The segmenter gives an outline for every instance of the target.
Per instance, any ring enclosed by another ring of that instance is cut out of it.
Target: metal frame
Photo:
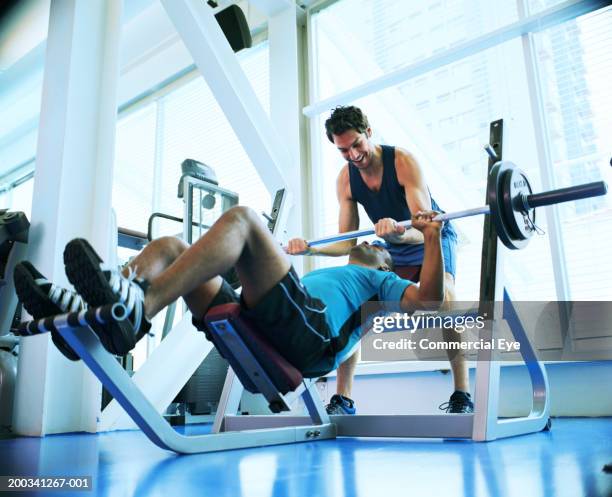
[[[492,357],[491,351],[480,351],[476,369],[475,406],[472,439],[476,441],[488,441],[506,437],[537,432],[542,430],[546,427],[549,420],[550,404],[548,379],[543,364],[538,361],[536,354],[512,305],[508,292],[504,289],[503,319],[507,320],[513,336],[520,344],[520,353],[526,365],[532,386],[532,407],[530,413],[524,417],[498,419],[498,413],[500,386],[500,362]],[[500,317],[495,317],[490,328],[483,329],[483,336],[486,340],[493,337],[502,320]]]
[[[14,241],[9,254],[5,268],[4,280],[1,280],[3,285],[0,289],[0,337],[10,332],[13,322],[18,304],[18,299],[15,290],[13,277],[13,273],[15,265],[26,257],[27,248],[27,244],[19,241]],[[7,234],[0,232],[0,236],[3,242],[8,238]]]
[[[307,405],[312,404],[313,408],[310,423],[306,422],[298,426],[285,427],[280,429],[258,429],[247,432],[238,432],[212,433],[208,435],[189,436],[181,435],[173,429],[132,380],[112,355],[105,351],[95,334],[89,327],[70,327],[64,315],[53,318],[59,332],[101,382],[150,440],[161,448],[180,453],[199,453],[327,439],[336,438],[336,426],[330,422],[325,413],[320,399],[313,388],[305,386],[301,395]]]
[[[444,438],[471,439],[475,441],[491,441],[496,439],[542,431],[547,425],[549,418],[550,401],[547,393],[549,389],[545,368],[538,360],[513,306],[508,293],[504,291],[503,317],[496,317],[487,331],[493,335],[503,319],[507,320],[514,337],[521,344],[520,353],[526,365],[532,384],[533,406],[528,416],[498,420],[498,405],[500,382],[500,363],[490,357],[480,356],[477,365],[475,414],[407,415],[374,415],[330,416],[331,422],[337,426],[337,436],[363,437]],[[280,415],[236,416],[242,387],[230,369],[227,377],[214,426],[214,431],[277,428],[300,425],[308,421],[309,417]]]
[[[497,420],[497,403],[499,391],[499,362],[487,357],[479,357],[477,389],[486,402],[477,402],[475,414],[443,415],[380,415],[328,416],[318,395],[315,381],[306,379],[296,391],[280,397],[287,407],[301,396],[310,416],[235,416],[243,389],[230,369],[226,381],[211,435],[183,436],[172,428],[114,358],[106,352],[93,331],[88,326],[74,327],[74,316],[64,315],[53,317],[53,325],[150,440],[161,448],[181,453],[198,453],[328,439],[338,436],[369,437],[470,438],[476,441],[483,441],[540,431],[546,427],[548,420],[549,401],[547,396],[548,382],[543,366],[538,361],[506,291],[504,297],[503,318],[507,320],[514,336],[521,344],[521,354],[526,363],[533,386],[533,408],[527,417]],[[36,328],[46,330],[51,325],[48,320],[40,320]],[[258,385],[270,381],[266,374],[255,379]],[[247,350],[242,352],[238,346],[239,357],[254,356]],[[97,320],[106,319],[99,310],[93,310]],[[498,317],[492,321],[491,332],[502,319]],[[218,321],[228,329],[233,328],[228,320]],[[84,324],[88,322],[80,312],[78,322]]]
[[[437,415],[375,415],[331,416],[332,422],[336,424],[339,436],[380,437],[469,438],[475,441],[484,441],[540,431],[546,427],[549,421],[550,402],[547,393],[549,389],[545,368],[539,361],[511,301],[510,295],[503,287],[496,277],[498,269],[503,267],[504,249],[500,246],[493,220],[486,216],[484,226],[480,291],[481,306],[486,305],[486,313],[489,317],[488,326],[481,331],[481,337],[488,341],[496,335],[502,320],[506,320],[514,337],[520,344],[520,353],[527,367],[532,385],[532,408],[528,416],[508,419],[498,419],[500,380],[500,363],[492,355],[492,350],[479,350],[476,370],[475,409],[473,414]],[[246,429],[287,426],[303,422],[303,417],[245,416],[234,416],[237,406],[235,402],[219,405],[215,428]],[[489,142],[495,151],[489,155],[488,174],[495,163],[503,158],[503,120],[491,122]],[[221,398],[235,398],[237,394],[236,380],[229,375]],[[496,315],[493,303],[503,301],[502,316]]]
[[[161,0],[162,5],[216,99],[254,166],[262,177],[266,178],[265,185],[272,194],[280,188],[291,189],[285,177],[285,168],[295,161],[275,129],[270,119],[257,98],[236,57],[217,22],[212,11],[205,3],[198,0]]]
[[[183,178],[184,204],[183,235],[183,240],[190,244],[193,242],[192,235],[193,225],[194,221],[193,216],[193,205],[194,189],[203,190],[210,192],[221,194],[223,200],[228,199],[236,199],[234,205],[238,205],[238,195],[234,192],[220,187],[210,182],[198,179],[191,176],[186,176]],[[201,208],[200,211],[200,217],[196,223],[202,227],[201,218]],[[225,212],[227,209],[223,207],[222,211]]]

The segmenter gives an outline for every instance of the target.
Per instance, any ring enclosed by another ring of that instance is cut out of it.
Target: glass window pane
[[[318,98],[322,99],[408,65],[508,24],[517,20],[516,0],[489,2],[482,0],[445,0],[422,2],[411,2],[391,0],[341,0],[313,16],[313,26],[315,38],[315,58],[317,65]],[[323,61],[335,60],[335,64],[328,64]]]
[[[113,199],[112,204],[116,213],[118,226],[139,231],[146,232],[148,219],[152,211],[155,158],[156,105],[153,103],[120,119],[117,125],[113,187]]]
[[[601,180],[612,181],[612,172],[610,166],[612,127],[612,101],[610,97],[610,83],[612,76],[612,7],[604,9],[544,31],[535,37],[546,119],[554,179],[557,187]],[[604,262],[609,260],[609,247],[612,242],[612,206],[609,195],[559,205],[565,256],[572,300],[612,300],[612,264]]]
[[[355,102],[368,116],[374,132],[374,141],[400,146],[415,154],[423,168],[432,196],[445,211],[455,211],[482,205],[486,202],[487,156],[482,147],[488,139],[490,122],[504,117],[504,158],[515,163],[528,174],[533,188],[540,191],[540,175],[528,98],[521,41],[516,40],[461,60],[387,90],[374,94]],[[548,236],[536,237],[527,249],[509,254],[504,276],[498,275],[510,289],[515,299],[556,299]],[[459,233],[457,272],[457,292],[459,300],[478,299],[482,242],[482,217],[457,220],[455,226]],[[316,237],[337,232],[338,208],[335,193],[335,180],[343,161],[336,149],[327,141],[322,126],[327,114],[318,119],[321,131],[321,166],[318,186],[322,192],[322,207],[319,211]],[[316,264],[327,265],[343,262],[336,259],[315,258]],[[338,61],[332,57],[320,59],[322,64],[333,66]],[[546,221],[542,213],[538,215],[538,225],[546,231]],[[362,227],[367,226],[367,217],[361,213]]]
[[[526,5],[528,9],[528,14],[533,15],[560,4],[565,0],[527,0]]]
[[[198,77],[167,96],[160,103],[163,107],[163,126],[161,148],[162,171],[160,209],[163,212],[183,217],[183,203],[177,199],[177,186],[181,173],[180,164],[187,158],[194,159],[209,165],[214,169],[221,187],[239,194],[240,204],[249,206],[259,211],[268,211],[270,207],[270,196],[258,174],[209,88],[203,79]],[[269,110],[268,57],[267,43],[254,48],[240,57],[242,66],[265,110]]]
[[[154,211],[183,217],[183,202],[177,198],[177,188],[181,174],[180,165],[185,158],[193,158],[214,167],[221,187],[240,193],[240,202],[266,212],[270,207],[270,197],[255,169],[252,165],[211,92],[201,77],[197,75],[194,79],[138,110],[120,118],[117,129],[115,176],[113,188],[113,205],[117,213],[118,225],[145,232],[150,214]],[[265,110],[269,109],[268,43],[263,43],[239,55],[239,60]],[[167,221],[161,221],[155,224],[166,234],[177,234],[183,232],[180,225]]]

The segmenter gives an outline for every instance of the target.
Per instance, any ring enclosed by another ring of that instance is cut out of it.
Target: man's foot
[[[113,354],[123,356],[133,349],[137,341],[150,331],[151,323],[144,317],[144,281],[135,279],[135,272],[126,278],[117,270],[110,270],[104,267],[101,259],[88,242],[83,239],[75,239],[67,244],[64,253],[64,261],[68,278],[79,294],[83,297],[90,307],[96,307],[119,302],[125,305],[128,311],[128,319],[135,333],[125,333],[119,325],[111,323],[105,326],[108,333],[112,338],[112,345],[106,349]]]
[[[70,312],[80,311],[87,308],[87,304],[83,300],[76,292],[60,287],[50,282],[27,260],[16,264],[14,271],[14,281],[17,295],[28,313],[35,319],[39,319]],[[52,341],[64,356],[73,361],[78,361],[80,358],[57,331],[51,331]],[[108,349],[110,341],[109,337],[101,326],[92,326],[93,330],[99,338],[104,347]]]
[[[28,313],[35,319],[40,319],[68,312],[79,311],[85,307],[83,300],[74,292],[57,286],[50,282],[28,261],[24,261],[17,264],[14,269],[14,283],[18,298]],[[71,361],[78,361],[80,358],[57,331],[51,331],[52,341],[61,353]]]
[[[326,410],[329,415],[352,415],[356,414],[356,409],[355,404],[353,400],[347,397],[338,394],[334,394],[330,400],[330,403],[326,406]]]
[[[472,413],[474,409],[474,406],[469,393],[457,390],[451,396],[448,402],[441,404],[438,408],[448,413]]]

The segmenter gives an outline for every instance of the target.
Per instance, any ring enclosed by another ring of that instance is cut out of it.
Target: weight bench
[[[319,396],[314,381],[303,378],[300,372],[280,355],[259,332],[254,324],[241,315],[238,304],[225,304],[211,309],[207,315],[208,333],[223,355],[231,364],[244,387],[251,392],[264,394],[273,412],[289,411],[292,402],[300,395],[308,411],[306,421],[298,426],[258,429],[237,432],[225,431],[221,434],[215,425],[210,435],[186,436],[175,431],[145,396],[111,354],[106,351],[90,327],[95,322],[104,324],[112,320],[122,327],[132,328],[127,319],[127,310],[121,303],[98,308],[55,316],[20,324],[19,331],[20,336],[28,336],[56,329],[153,443],[162,448],[180,453],[198,453],[336,438],[336,426],[331,423]]]
[[[229,303],[216,306],[210,309],[206,315],[205,320],[208,338],[212,341],[222,356],[229,362],[232,369],[246,390],[252,393],[261,393],[268,401],[270,410],[274,413],[278,413],[291,410],[284,395],[295,391],[305,382],[312,383],[312,380],[305,380],[300,372],[275,350],[269,342],[257,329],[255,325],[241,314],[240,304]],[[309,414],[320,421],[326,413],[322,407]]]
[[[526,366],[531,382],[533,403],[529,415],[513,418],[498,418],[498,402],[500,387],[500,362],[492,359],[488,350],[479,351],[477,362],[475,398],[475,412],[467,414],[366,414],[330,416],[339,436],[356,437],[375,437],[469,439],[476,441],[486,441],[550,429],[549,409],[550,404],[548,380],[543,364],[538,361],[535,351],[523,326],[508,292],[504,289],[502,302],[498,302],[494,321],[487,321],[487,326],[480,332],[483,339],[491,340],[502,321],[506,322],[515,340],[520,343],[520,354]],[[260,415],[254,416],[236,416],[242,387],[230,370],[221,398],[214,425],[215,429],[233,431],[301,425],[309,419],[304,416],[285,415],[281,416]]]

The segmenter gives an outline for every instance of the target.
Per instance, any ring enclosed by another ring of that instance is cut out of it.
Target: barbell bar
[[[375,231],[372,229],[365,229],[361,230],[350,231],[307,241],[308,246],[313,246],[326,244],[341,241],[353,239],[364,236],[374,235]],[[436,221],[447,221],[455,219],[481,215],[490,213],[490,209],[488,205],[449,213],[442,213],[432,218]],[[397,224],[405,227],[410,228],[412,224],[412,220],[405,220],[403,221],[398,221]]]
[[[433,218],[437,221],[447,221],[480,215],[491,215],[499,238],[509,249],[523,249],[531,237],[538,229],[535,223],[535,208],[604,195],[607,193],[607,183],[600,181],[537,193],[533,192],[526,174],[510,161],[499,161],[493,166],[489,175],[487,187],[487,205],[454,212],[442,213]],[[376,234],[373,228],[346,232],[307,241],[308,246],[322,245]],[[411,220],[398,221],[399,225],[410,228],[412,224]]]

